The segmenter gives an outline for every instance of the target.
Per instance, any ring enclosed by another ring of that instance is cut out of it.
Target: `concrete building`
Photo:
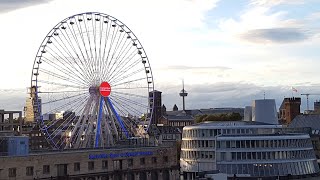
[[[275,100],[273,99],[262,99],[260,100],[254,100],[252,103],[252,121],[261,122],[271,124],[278,124],[277,112],[276,107]]]
[[[244,110],[244,121],[252,121],[252,106],[246,106]]]
[[[309,135],[304,128],[298,128],[294,129],[288,128],[284,128],[280,125],[274,125],[258,122],[232,121],[234,122],[206,122],[184,127],[183,129],[180,164],[182,173],[185,179],[194,179],[201,172],[208,172],[217,170],[228,175],[230,178],[235,176],[239,179],[258,178],[275,178],[279,176],[285,176],[300,177],[319,173],[319,168]]]
[[[284,98],[284,99],[279,109],[279,120],[281,124],[285,124],[286,125],[290,124],[293,119],[298,115],[301,114],[300,112],[301,98],[299,97],[292,97],[290,98]]]
[[[0,157],[0,180],[28,180],[43,179],[96,180],[104,180],[108,179],[117,180],[123,179],[134,180],[175,180],[179,178],[179,170],[177,154],[177,150],[175,146],[169,146],[145,147],[125,148],[91,149],[56,151],[32,154],[32,153],[27,156],[4,157]]]

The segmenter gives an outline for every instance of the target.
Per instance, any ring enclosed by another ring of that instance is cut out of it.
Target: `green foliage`
[[[206,115],[208,114],[197,116],[196,117],[196,122],[198,123],[206,121],[237,121],[242,120],[242,116],[238,113],[224,113],[222,114],[214,114]]]

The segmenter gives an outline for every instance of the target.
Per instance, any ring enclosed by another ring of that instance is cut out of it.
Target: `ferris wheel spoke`
[[[49,46],[49,49],[56,55],[53,55],[49,50],[49,54],[55,59],[60,62],[61,65],[60,68],[68,71],[68,73],[72,74],[72,75],[78,79],[79,79],[84,82],[86,82],[85,80],[73,71],[71,70],[73,67],[73,65],[68,61],[67,57],[61,57],[60,54],[55,51],[51,48]],[[63,61],[60,61],[61,60]]]
[[[144,96],[136,94],[131,93],[127,93],[115,91],[112,91],[112,93],[124,95],[135,97],[142,98],[148,98],[146,99],[150,98],[148,96]]]
[[[126,37],[125,33],[120,33],[120,35],[118,35],[118,37],[115,48],[114,49],[114,50],[110,59],[111,60],[110,63],[113,60],[112,66],[111,64],[109,68],[109,65],[107,71],[110,72],[112,71],[114,66],[118,61],[119,60],[118,57],[121,52],[121,49],[118,53],[118,54],[117,56],[116,54],[118,50],[119,47],[124,39],[127,39],[124,37]],[[118,27],[117,31],[120,31]],[[121,37],[121,41],[120,39]],[[124,44],[123,45],[124,47]],[[115,56],[116,55],[116,58]]]
[[[82,97],[78,97],[78,98],[68,102],[64,104],[54,108],[47,112],[45,113],[47,114],[59,112],[59,111],[67,109],[70,105],[71,108],[74,104],[75,103],[76,103],[88,97],[89,96],[80,96]],[[54,124],[55,122],[56,124],[56,121],[54,122],[49,126],[52,127],[50,126]],[[50,127],[45,127],[48,128]]]
[[[85,29],[87,33],[86,34],[89,45],[88,44],[90,51],[90,56],[91,54],[90,59],[91,60],[90,63],[91,61],[90,65],[92,68],[94,73],[95,71],[96,73],[95,65],[94,67],[94,63],[93,59],[94,61],[94,56],[92,50],[92,45],[91,45],[92,43],[89,35],[89,31],[87,25],[87,23],[84,23]],[[95,77],[95,74],[93,74],[93,81]],[[86,15],[87,19],[88,21],[88,15]],[[92,21],[92,16],[91,19]]]
[[[97,52],[99,47],[100,47],[97,41],[97,32],[98,34],[97,22],[100,22],[100,18],[97,18],[97,17],[95,14],[94,17],[92,21],[92,26],[94,30],[93,29],[94,39],[94,43],[95,59],[95,66],[96,72],[100,72],[99,69],[99,61],[98,52]],[[99,79],[99,75],[98,73],[95,75],[97,80]],[[100,39],[101,41],[101,38]]]
[[[81,137],[83,134],[85,129],[83,128],[85,127],[87,118],[88,118],[89,112],[90,109],[94,98],[91,95],[85,106],[85,108],[82,112],[80,117],[77,123],[76,124],[75,128],[78,128],[74,130],[77,131],[76,135],[72,138],[74,138],[72,142],[71,142],[77,149],[80,145]]]
[[[128,84],[134,82],[140,81],[145,79],[145,77],[141,78],[131,80],[124,82],[119,83],[114,85],[111,85],[114,87],[125,84]]]
[[[74,27],[74,25],[70,25],[67,22],[68,29],[72,36],[75,42],[75,43],[79,50],[81,54],[82,58],[82,59],[84,62],[84,64],[81,60],[80,62],[82,65],[83,69],[87,68],[87,70],[83,70],[87,72],[88,80],[91,78],[88,76],[92,75],[92,72],[90,68],[88,68],[88,63],[86,59],[83,51],[80,45],[80,43],[78,39],[78,35],[77,37]],[[75,17],[73,22],[72,20],[72,23],[77,25],[78,28],[78,26],[76,22],[77,21]],[[71,28],[69,27],[71,26]],[[79,58],[80,60],[80,57]]]
[[[55,40],[55,43],[52,43],[52,49],[51,46],[48,46],[48,48],[52,51],[64,62],[63,65],[68,65],[70,69],[71,68],[72,68],[76,71],[73,71],[76,76],[81,79],[85,82],[85,78],[84,80],[81,73],[76,67],[75,69],[74,64],[68,59],[74,59],[73,55],[68,52],[66,47],[63,47],[56,38],[52,38]],[[60,41],[61,39],[59,35]],[[51,55],[53,56],[52,53]]]
[[[86,86],[87,85],[83,83],[83,82],[75,80],[69,78],[58,74],[45,69],[39,69],[39,71],[48,75],[50,75],[59,79],[69,82],[73,84],[82,86]]]
[[[80,96],[87,94],[88,93],[82,93],[80,94],[74,95],[66,97],[64,97],[60,99],[53,100],[51,101],[41,103],[44,104],[42,105],[47,104],[60,101],[72,98]]]
[[[116,78],[111,77],[109,82],[112,84],[113,83],[117,83],[125,79],[133,76],[139,73],[140,72],[144,72],[145,70],[145,68],[141,68],[128,74],[125,72],[122,74],[118,76],[116,75],[115,74]],[[126,75],[123,75],[124,74]]]
[[[100,31],[99,44],[99,54],[97,64],[98,62],[98,71],[100,72],[99,77],[101,81],[102,76],[101,78],[102,66],[102,53],[101,55],[102,51],[101,53],[102,47],[103,32],[104,28],[103,30],[104,20],[102,16],[100,19],[100,27],[99,31],[100,29],[99,33]]]
[[[81,86],[77,86],[68,84],[61,83],[46,81],[42,80],[38,80],[38,82],[46,84],[55,85],[65,87],[71,87],[80,89],[84,89],[86,87]]]
[[[47,114],[54,113],[54,112],[58,112],[63,109],[64,110],[68,108],[69,106],[72,107],[73,107],[75,103],[81,102],[82,100],[88,98],[86,97],[80,97],[72,101],[67,103],[55,108],[56,109],[51,110],[45,113]],[[50,123],[46,123],[44,128],[42,129],[51,129],[51,128],[56,126],[56,124],[60,122],[57,121],[51,121]]]
[[[114,96],[110,97],[110,98],[117,102],[117,104],[121,103],[122,104],[128,107],[126,109],[129,111],[131,111],[130,115],[131,113],[134,114],[139,115],[143,113],[141,110],[139,110],[136,108],[137,106],[131,103],[129,103],[121,98]]]
[[[60,129],[63,130],[68,133],[66,137],[64,139],[63,136],[62,136],[58,142],[60,142],[61,146],[60,145],[60,149],[63,144],[64,146],[63,140],[65,141],[67,139],[70,143],[74,142],[72,141],[73,137],[72,133],[74,129],[75,128],[77,127],[72,126],[73,122],[76,120],[79,121],[80,120],[79,117],[75,116],[73,116],[73,118],[68,121],[67,119],[66,122],[62,128]],[[79,110],[81,113],[85,108],[85,106],[82,106]],[[85,99],[82,103],[86,102],[87,99]],[[57,134],[61,133],[61,131],[56,133]],[[77,119],[78,117],[78,120]]]
[[[116,117],[116,119],[117,119],[120,126],[122,130],[125,134],[127,138],[129,138],[129,134],[128,131],[125,126],[122,119],[121,118],[118,114],[116,110],[113,106],[112,101],[111,102],[110,98],[107,97],[106,100],[113,113]]]
[[[119,57],[120,60],[115,69],[119,68],[120,69],[119,67],[122,67],[125,63],[127,66],[132,59],[132,57],[130,58],[131,57],[135,50],[133,50],[135,49],[131,50],[133,46],[132,45],[124,55],[123,57]],[[111,73],[106,74],[106,78],[110,77],[115,72],[111,72]],[[128,58],[127,56],[130,50],[133,51],[129,54]],[[109,71],[110,70],[106,71],[109,72]],[[130,43],[129,44],[130,46]]]
[[[103,51],[103,55],[101,61],[102,59],[102,71],[100,71],[102,75],[101,74],[101,78],[103,78],[106,71],[106,66],[108,59],[105,59],[106,52],[107,46],[107,45],[109,38],[111,26],[110,20],[108,20],[104,19],[105,22],[109,22],[107,23],[106,34],[105,32],[106,37],[105,39]]]
[[[65,40],[69,45],[69,46],[75,54],[77,59],[79,59],[79,61],[81,64],[82,65],[78,64],[78,62],[71,53],[71,52],[68,53],[72,58],[73,61],[77,66],[81,72],[78,71],[85,79],[87,82],[89,79],[88,71],[84,70],[84,64],[83,64],[79,55],[75,47],[72,42],[73,42],[70,37],[66,30],[66,28],[64,31],[60,31],[63,36]],[[61,42],[63,43],[66,48],[67,49],[68,49],[64,42],[63,41],[60,36],[58,36]],[[69,26],[67,22],[67,24],[68,28],[67,28],[69,32],[73,35]]]
[[[81,26],[81,22],[85,21],[84,20],[80,22],[79,20],[80,20],[78,17],[78,21],[76,21],[75,25],[76,23],[77,27],[79,32],[81,36],[82,44],[85,50],[87,57],[88,60],[87,67],[90,71],[90,76],[93,76],[93,72],[94,72],[91,65],[90,66],[90,61],[91,59],[88,53],[88,49],[86,45],[84,35],[82,34],[84,34],[83,30]],[[84,19],[83,15],[82,18],[83,19]]]
[[[42,61],[46,62],[47,64],[45,65],[48,65],[56,69],[57,72],[61,72],[63,74],[76,80],[76,81],[83,82],[81,78],[77,77],[69,68],[68,70],[68,67],[63,66],[63,62],[62,64],[61,62],[58,58],[54,57],[54,59],[60,63],[62,65],[59,65],[52,60],[47,57],[42,57]]]
[[[48,138],[53,139],[62,131],[68,126],[66,125],[72,124],[70,123],[78,117],[76,116],[69,115],[66,119],[64,119],[62,123],[57,127],[55,129],[50,135]],[[86,98],[84,99],[82,99],[78,101],[74,104],[73,103],[73,107],[77,107],[74,110],[74,111],[79,110],[81,111],[84,107],[85,106],[80,106],[88,99]]]
[[[145,86],[146,87],[140,86],[142,87],[124,87],[112,88],[112,90],[129,90],[144,89],[148,89],[151,87]]]
[[[119,52],[119,56],[115,59],[119,60],[117,65],[114,69],[111,73],[112,75],[113,73],[113,71],[114,71],[124,63],[126,59],[124,58],[129,51],[130,51],[132,47],[130,43],[127,43],[126,47],[125,48],[121,53],[121,55]],[[108,77],[108,74],[104,75],[107,77]],[[129,49],[127,48],[130,47]],[[109,76],[111,76],[110,74]]]
[[[85,78],[86,79],[82,79],[86,82],[88,81],[87,78],[87,76],[83,74],[84,72],[82,68],[80,67],[72,53],[70,51],[66,44],[66,42],[65,44],[59,35],[58,36],[59,40],[60,38],[61,43],[55,38],[53,39],[57,40],[55,42],[61,47],[59,48],[56,46],[55,46],[60,53],[64,55],[62,56],[67,60],[69,56],[69,59],[73,60],[73,65],[72,62],[68,61],[67,61],[68,63],[69,65],[74,67],[74,69],[78,72],[78,76],[80,75],[81,78]],[[63,31],[60,31],[63,36],[67,42],[68,42],[72,49],[72,45],[71,47],[69,40],[67,40],[64,36],[64,35]],[[78,68],[75,68],[74,65],[75,64]],[[77,58],[80,59],[79,56],[78,57],[76,53]]]
[[[117,98],[132,104],[143,108],[148,108],[148,106],[139,102],[132,100],[123,96],[118,95],[114,94],[112,95]]]
[[[71,93],[76,92],[74,93],[79,92],[81,92],[88,91],[86,88],[85,90],[81,90],[69,91],[41,91],[37,92],[40,94],[44,94],[59,93]]]
[[[120,68],[119,69],[117,73],[117,77],[121,78],[122,76],[126,75],[126,73],[130,72],[130,69],[136,67],[141,61],[141,57],[138,58],[138,59],[132,62],[125,65],[124,65]],[[123,72],[123,74],[118,74],[121,72]],[[144,74],[145,76],[145,73]]]
[[[117,35],[118,29],[118,26],[117,26],[116,25],[114,21],[110,22],[114,24],[111,25],[113,30],[112,32],[112,36],[111,38],[109,47],[106,59],[106,69],[105,74],[107,74],[110,66],[110,64],[112,61],[112,59],[110,57],[110,53],[113,47],[114,43],[114,41]],[[117,27],[117,29],[117,30],[115,30],[116,28],[114,27]],[[105,76],[106,75],[102,76],[105,77]]]

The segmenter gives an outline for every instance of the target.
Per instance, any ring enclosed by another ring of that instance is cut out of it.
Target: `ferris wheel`
[[[34,116],[47,140],[54,149],[102,147],[114,146],[118,141],[132,137],[145,135],[150,125],[153,112],[153,99],[154,85],[151,67],[144,49],[136,36],[124,23],[109,15],[101,13],[91,12],[71,16],[58,23],[45,37],[36,55],[32,71],[31,84],[31,96],[33,100],[33,106]]]

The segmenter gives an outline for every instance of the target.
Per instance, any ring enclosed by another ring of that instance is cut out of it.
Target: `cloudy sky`
[[[52,0],[0,0],[0,46],[1,50],[0,59],[1,64],[0,109],[8,109],[21,110],[24,105],[26,95],[26,87],[30,86],[31,71],[35,55],[43,39],[53,26],[65,18],[75,14],[92,11],[110,14],[125,23],[137,36],[147,52],[152,67],[156,89],[163,91],[163,102],[170,110],[175,103],[181,108],[181,98],[177,95],[181,89],[182,79],[184,79],[186,89],[189,93],[186,108],[231,107],[243,107],[250,104],[253,99],[263,98],[265,92],[266,98],[276,99],[277,105],[281,104],[283,97],[292,97],[292,86],[299,91],[293,95],[297,96],[301,93],[311,93],[320,94],[320,81],[319,76],[320,58],[320,2],[316,0],[188,0]],[[320,99],[320,95],[310,96],[310,102]],[[302,109],[306,107],[306,100],[303,95]]]

